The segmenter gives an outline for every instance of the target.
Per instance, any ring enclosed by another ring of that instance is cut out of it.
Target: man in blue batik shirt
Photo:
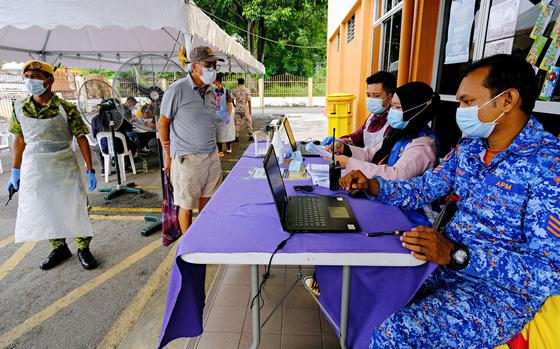
[[[440,265],[408,305],[391,316],[373,332],[370,348],[445,348],[452,347],[471,348],[492,347],[506,342],[523,328],[549,296],[560,294],[560,141],[545,130],[531,114],[538,91],[533,68],[521,58],[508,55],[498,55],[473,63],[462,81],[456,95],[460,104],[455,118],[465,137],[445,158],[441,165],[419,177],[408,180],[387,181],[377,177],[368,180],[360,171],[353,171],[339,181],[345,190],[365,190],[376,200],[405,208],[419,208],[454,190],[460,198],[456,214],[440,233],[432,228],[420,226],[404,233],[401,240],[416,258]]]

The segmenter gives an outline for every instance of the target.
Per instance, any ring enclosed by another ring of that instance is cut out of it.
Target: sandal
[[[308,276],[303,279],[305,287],[317,297],[321,296],[320,295],[320,289],[319,284],[314,275],[312,276]]]

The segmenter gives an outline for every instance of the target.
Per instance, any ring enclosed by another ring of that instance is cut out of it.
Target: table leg
[[[260,310],[259,308],[260,302],[259,298],[255,299],[258,293],[259,283],[259,265],[251,265],[251,300],[256,299],[251,306],[252,316],[252,325],[253,341],[249,349],[257,349],[260,343],[261,332],[260,315]]]
[[[351,266],[343,266],[342,277],[341,309],[340,330],[340,345],[342,349],[346,349],[347,347],[348,324],[349,316],[349,304],[350,282],[350,278]]]

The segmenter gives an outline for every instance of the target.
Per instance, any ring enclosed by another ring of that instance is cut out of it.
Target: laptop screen
[[[282,176],[281,170],[277,161],[277,157],[273,147],[269,147],[268,152],[264,160],[264,168],[275,203],[282,225],[285,229],[285,221],[287,206],[287,195]]]
[[[284,117],[284,121],[283,124],[293,152],[297,150],[297,146],[292,130],[287,117]]]

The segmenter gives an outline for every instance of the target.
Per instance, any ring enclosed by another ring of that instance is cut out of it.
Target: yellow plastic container
[[[337,94],[332,94],[326,97],[327,102],[328,124],[328,134],[332,136],[332,132],[333,128],[336,128],[336,136],[338,137],[349,134],[353,131],[353,102],[356,97],[355,95],[343,93],[335,93]]]

